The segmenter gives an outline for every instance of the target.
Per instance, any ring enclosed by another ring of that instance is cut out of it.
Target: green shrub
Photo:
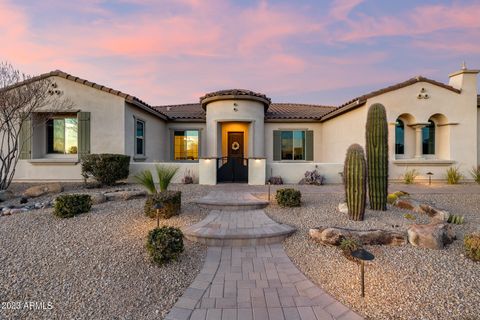
[[[154,209],[154,205],[160,202],[163,206],[159,213],[160,218],[167,219],[173,216],[180,214],[181,210],[181,191],[164,191],[162,192],[148,195],[145,203],[144,210],[146,216],[153,218],[155,218],[157,215],[156,209]]]
[[[62,195],[56,198],[53,213],[57,216],[63,218],[69,218],[79,214],[88,212],[91,208],[92,202],[90,195],[84,194],[68,194],[66,195]]]
[[[466,254],[466,256],[475,261],[480,261],[480,234],[470,234],[465,236],[464,241],[464,247]]]
[[[92,177],[101,184],[110,186],[115,184],[118,181],[128,178],[130,161],[130,156],[119,154],[90,154],[82,157],[82,176],[86,179]]]
[[[285,189],[281,189],[277,190],[276,195],[276,199],[278,204],[282,207],[299,207],[301,203],[301,192],[298,190],[291,188],[283,188]]]
[[[159,183],[159,191],[156,187],[154,181],[153,176],[150,170],[145,170],[141,172],[134,177],[138,182],[146,188],[148,192],[152,194],[161,192],[167,190],[169,185],[170,185],[171,181],[177,172],[179,168],[175,166],[161,165],[156,165],[156,171]]]
[[[410,169],[412,170],[407,170],[404,174],[403,179],[405,184],[413,184],[415,180],[418,175],[418,171],[415,169]]]
[[[405,218],[409,220],[416,220],[416,218],[413,214],[409,213],[405,213],[407,214],[404,214],[404,218]]]
[[[453,215],[449,215],[447,221],[448,223],[457,224],[459,225],[464,223],[464,216],[459,215],[455,215],[451,214]]]
[[[352,256],[352,252],[362,247],[360,243],[354,238],[345,238],[341,240],[339,247],[342,251],[344,255],[347,259],[355,261],[354,260],[356,259]]]
[[[473,167],[471,171],[471,174],[475,182],[478,182],[476,183],[480,184],[480,166],[476,166],[478,167]]]
[[[387,195],[387,203],[391,204],[391,205],[395,204],[396,200],[397,202],[398,196],[394,193]]]
[[[172,260],[176,260],[180,253],[184,251],[183,239],[183,235],[180,229],[174,227],[164,226],[162,227],[153,229],[148,234],[146,246],[147,250],[151,257],[153,262],[159,265],[162,265]]]
[[[447,169],[446,174],[447,183],[450,184],[458,184],[461,179],[463,179],[463,175],[460,171],[459,167],[451,167]]]

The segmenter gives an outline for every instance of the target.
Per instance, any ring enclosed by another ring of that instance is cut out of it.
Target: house
[[[368,107],[377,102],[386,107],[389,130],[389,176],[392,181],[400,179],[406,170],[417,169],[420,179],[426,179],[426,172],[433,172],[433,179],[442,180],[447,167],[458,166],[467,179],[472,167],[479,164],[480,112],[480,97],[477,92],[477,75],[479,70],[462,69],[449,75],[449,83],[445,84],[420,76],[358,97],[338,106],[331,106],[272,102],[266,95],[248,90],[225,90],[204,94],[197,103],[179,105],[153,106],[131,95],[58,71],[47,73],[36,78],[51,78],[60,94],[74,102],[74,109],[56,112],[46,122],[34,114],[28,128],[32,137],[22,150],[14,181],[81,180],[79,159],[86,153],[119,153],[131,156],[131,174],[161,163],[175,164],[180,167],[178,182],[187,171],[197,177],[200,184],[215,184],[221,182],[243,182],[260,186],[271,176],[281,176],[286,183],[298,183],[305,171],[317,168],[326,178],[327,183],[339,183],[346,150],[351,143],[365,144],[365,125]]]

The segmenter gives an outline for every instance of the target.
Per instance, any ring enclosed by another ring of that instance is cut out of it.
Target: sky
[[[59,0],[0,0],[0,61],[6,61],[27,74],[34,75],[58,69],[74,75],[136,96],[152,105],[196,102],[206,92],[234,88],[248,89],[267,94],[275,102],[289,102],[338,105],[362,94],[421,75],[443,82],[448,82],[448,74],[459,69],[464,60],[470,69],[480,68],[480,1],[356,0],[274,0],[237,0],[122,0],[114,1],[92,0],[63,1]]]

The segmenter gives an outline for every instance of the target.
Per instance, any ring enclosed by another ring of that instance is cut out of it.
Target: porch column
[[[414,126],[415,132],[415,156],[413,156],[417,159],[419,159],[423,158],[423,154],[422,147],[423,144],[422,139],[422,128],[426,127],[424,126],[426,125],[416,125]]]

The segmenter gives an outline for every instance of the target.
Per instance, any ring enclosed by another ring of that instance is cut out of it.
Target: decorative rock
[[[103,203],[107,201],[105,194],[101,193],[92,193],[94,194],[90,194],[92,200],[92,204],[99,204]]]
[[[1,190],[0,193],[0,202],[8,201],[9,200],[15,197],[12,191],[8,190]]]
[[[415,246],[433,249],[443,249],[445,245],[453,242],[456,238],[455,234],[450,225],[446,223],[432,223],[430,224],[415,224],[411,225],[408,229],[408,241],[414,246]]]
[[[397,246],[406,244],[406,235],[402,232],[382,230],[378,229],[364,230],[357,230],[334,227],[319,227],[310,229],[309,232],[310,237],[325,244],[336,246],[340,245],[341,241],[346,238],[354,238],[364,245],[388,245]]]
[[[49,183],[49,184],[34,186],[29,188],[24,192],[24,196],[29,197],[37,197],[50,193],[59,193],[63,191],[63,186],[59,183]]]
[[[144,197],[147,195],[146,191],[140,190],[120,190],[122,191],[117,191],[113,192],[105,193],[105,198],[106,196],[107,201],[130,200],[131,199]]]
[[[416,205],[412,200],[400,199],[399,199],[395,202],[395,206],[396,206],[402,209],[413,210],[415,209]]]
[[[20,203],[23,204],[27,203],[28,202],[28,198],[27,197],[23,197],[20,199]]]
[[[341,202],[343,203],[339,203],[338,208],[337,208],[339,212],[346,214],[348,214],[348,207],[346,202]]]

